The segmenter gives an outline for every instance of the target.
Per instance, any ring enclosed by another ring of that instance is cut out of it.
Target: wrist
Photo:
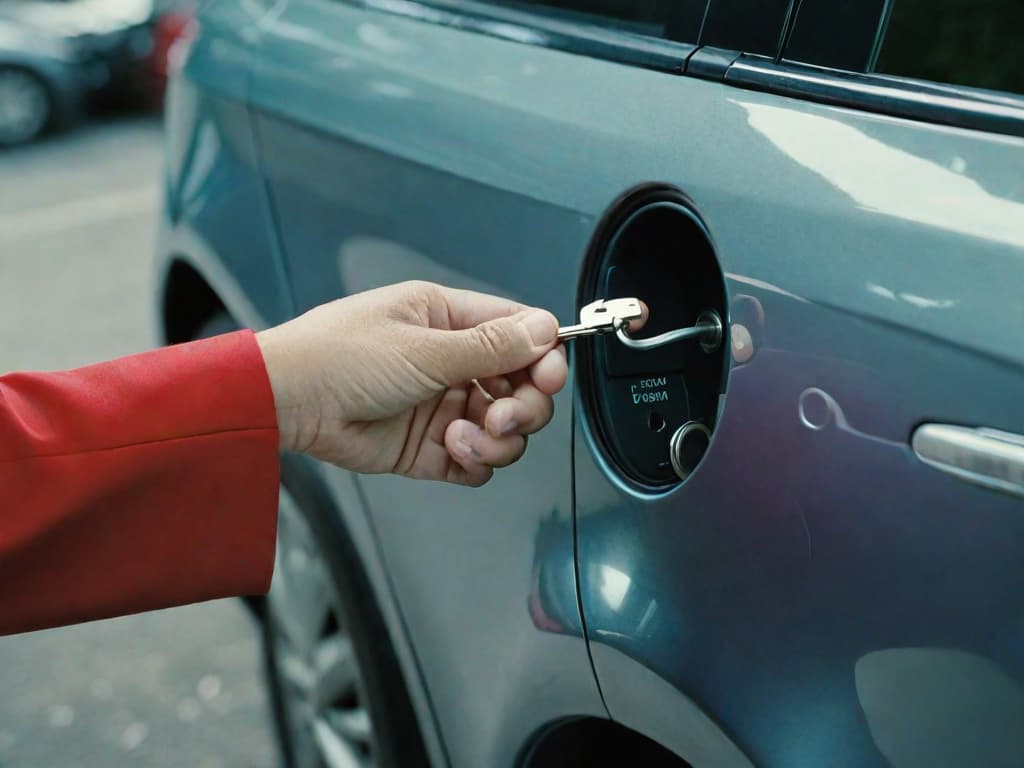
[[[302,441],[301,414],[300,409],[302,400],[297,394],[291,373],[294,369],[294,361],[290,360],[291,355],[281,336],[279,328],[272,328],[255,334],[264,362],[273,395],[279,435],[279,446],[282,451],[301,451]]]

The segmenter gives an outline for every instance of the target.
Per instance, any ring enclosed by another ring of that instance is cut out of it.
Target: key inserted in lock
[[[629,333],[629,321],[643,317],[643,310],[640,300],[632,297],[613,299],[599,299],[584,306],[580,312],[580,323],[559,328],[558,339],[564,341],[586,336],[609,333],[614,333],[621,343],[634,350],[649,350],[687,339],[699,339],[702,349],[709,353],[717,351],[721,344],[723,333],[723,325],[717,312],[709,309],[702,312],[694,326],[670,331],[648,339],[634,339]],[[472,382],[488,402],[494,402],[493,396],[474,378]]]
[[[693,326],[672,330],[647,339],[635,339],[629,334],[628,321],[642,317],[642,309],[640,299],[631,298],[603,299],[589,303],[580,310],[580,324],[559,328],[558,337],[562,341],[585,336],[614,332],[620,342],[631,349],[643,351],[657,348],[688,339],[698,339],[703,350],[709,353],[716,351],[722,343],[723,324],[717,311],[709,309],[702,312]]]
[[[613,332],[628,326],[628,322],[642,317],[643,311],[640,301],[635,298],[621,298],[608,300],[600,299],[588,304],[581,309],[579,324],[559,328],[558,338],[564,341],[579,337]]]
[[[707,353],[716,352],[721,345],[723,336],[723,324],[719,315],[716,311],[708,309],[702,312],[698,317],[695,325],[666,332],[647,339],[635,339],[629,334],[628,327],[622,324],[616,331],[616,335],[619,341],[631,349],[644,351],[659,348],[669,344],[688,339],[699,339],[701,348]]]
[[[643,329],[621,326],[576,349],[584,417],[593,428],[596,441],[612,468],[643,489],[664,487],[688,478],[712,442],[729,368],[727,361],[726,294],[724,280],[707,231],[685,197],[671,190],[651,188],[623,198],[620,210],[612,210],[590,254],[592,261],[583,283],[583,296],[636,296],[651,310]]]

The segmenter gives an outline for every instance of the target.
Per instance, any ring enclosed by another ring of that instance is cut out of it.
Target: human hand
[[[565,350],[556,339],[558,324],[553,314],[497,297],[420,282],[409,282],[361,293],[323,305],[285,324],[257,334],[273,390],[283,449],[303,452],[356,472],[387,473],[479,486],[491,478],[494,469],[516,462],[526,450],[526,436],[546,426],[553,413],[552,396],[564,386],[567,376]],[[491,404],[471,382],[475,377],[496,400]]]

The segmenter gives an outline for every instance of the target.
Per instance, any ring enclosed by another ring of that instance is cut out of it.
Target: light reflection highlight
[[[885,143],[841,121],[765,104],[737,102],[747,112],[749,124],[789,157],[848,195],[865,209],[935,228],[1020,247],[1024,245],[1024,204],[994,195],[964,173],[966,161],[949,168]]]
[[[621,608],[631,585],[632,581],[629,575],[611,566],[601,565],[599,569],[600,577],[599,590],[609,609],[614,612],[618,612]]]

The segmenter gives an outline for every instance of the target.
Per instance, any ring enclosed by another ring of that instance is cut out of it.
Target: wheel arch
[[[294,488],[301,502],[315,507],[319,517],[347,531],[352,553],[357,559],[384,619],[384,625],[398,659],[404,685],[411,697],[422,738],[434,764],[441,766],[449,762],[439,727],[411,640],[400,617],[357,491],[348,473],[319,466],[306,457],[286,453],[282,458],[282,477],[302,488]],[[205,259],[195,260],[172,251],[160,264],[157,288],[157,330],[163,344],[189,342],[207,322],[219,313],[226,313],[238,327],[263,327],[265,322],[227,271],[215,261],[207,264]],[[244,600],[257,618],[265,608],[265,598],[257,597]]]
[[[238,318],[228,309],[215,290],[193,265],[184,259],[172,259],[160,290],[160,330],[163,342],[167,344],[181,343],[194,339],[202,326],[217,313],[225,312],[238,323]]]
[[[648,768],[690,768],[690,764],[648,737],[606,718],[588,716],[560,720],[539,731],[523,749],[516,763],[519,768],[582,768],[598,764],[642,765]]]

